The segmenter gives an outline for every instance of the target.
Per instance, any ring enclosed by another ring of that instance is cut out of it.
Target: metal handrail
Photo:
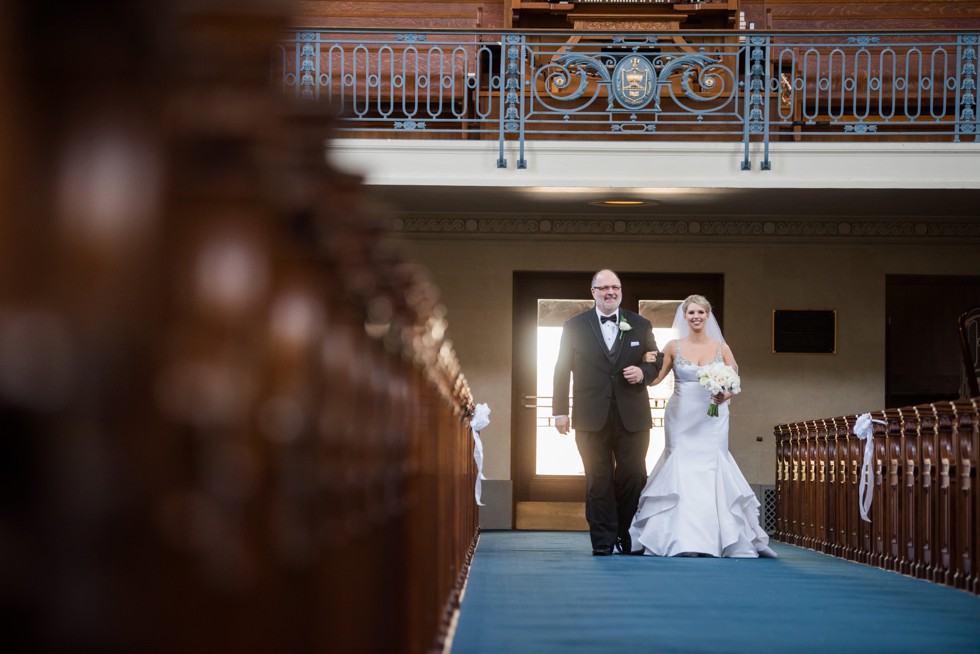
[[[526,168],[525,142],[550,139],[734,141],[743,145],[742,170],[751,170],[750,143],[762,143],[762,170],[771,170],[769,143],[780,140],[819,140],[980,141],[977,113],[978,59],[980,55],[980,32],[942,31],[812,32],[790,31],[730,31],[616,32],[441,30],[402,32],[361,29],[304,29],[292,31],[278,43],[273,59],[273,80],[282,93],[304,100],[331,103],[341,116],[338,132],[347,135],[368,134],[415,138],[496,139],[500,147],[496,166],[505,169],[504,142],[516,141],[520,149],[516,168]]]

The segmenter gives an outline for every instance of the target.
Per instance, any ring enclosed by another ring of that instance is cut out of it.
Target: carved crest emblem
[[[642,108],[648,104],[653,97],[656,86],[656,72],[653,66],[645,57],[633,55],[625,58],[618,63],[612,75],[612,95],[623,106],[632,109]]]

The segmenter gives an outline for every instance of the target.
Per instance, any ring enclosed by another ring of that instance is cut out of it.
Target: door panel
[[[957,399],[963,390],[963,361],[957,323],[959,315],[980,304],[980,277],[973,276],[887,275],[886,280],[886,387],[885,407],[892,408]]]

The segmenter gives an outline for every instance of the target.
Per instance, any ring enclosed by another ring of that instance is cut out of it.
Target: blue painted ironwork
[[[503,155],[505,134],[516,132],[519,136],[520,148],[518,168],[526,168],[523,146],[524,142],[523,115],[523,66],[522,53],[524,49],[522,38],[515,34],[507,34],[503,40],[506,56],[502,59],[504,86],[505,92],[502,96],[502,103],[499,139],[499,154],[497,168],[506,168],[507,162]]]
[[[392,34],[375,30],[301,30],[284,37],[276,51],[273,76],[282,92],[305,100],[330,103],[341,113],[340,132],[423,136],[427,138],[496,139],[499,145],[497,167],[506,168],[505,143],[516,140],[519,150],[516,168],[526,168],[525,145],[527,141],[553,139],[610,140],[740,140],[744,153],[741,169],[751,170],[750,144],[762,143],[761,170],[771,169],[769,146],[773,139],[902,139],[979,142],[977,97],[980,33],[924,32],[885,33],[683,32],[632,33],[533,31],[434,31]]]
[[[977,66],[980,40],[977,36],[972,34],[959,36],[958,59],[961,63],[957,88],[958,92],[957,105],[959,109],[961,121],[958,121],[958,132],[955,139],[960,140],[961,135],[973,134],[976,141],[980,139],[980,132],[977,128],[976,96],[978,83],[978,76]]]

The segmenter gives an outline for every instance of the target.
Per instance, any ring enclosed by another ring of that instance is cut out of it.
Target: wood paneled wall
[[[305,0],[294,3],[292,22],[297,27],[332,28],[381,28],[414,29],[438,28],[455,29],[500,29],[504,27],[505,5],[510,0],[456,0],[452,1],[369,0],[346,1],[328,0]]]
[[[791,30],[964,30],[980,29],[980,0],[852,0],[740,0],[748,23],[754,23],[756,29]]]
[[[740,0],[737,5],[745,14],[747,23],[754,23],[756,29],[797,30],[849,29],[928,30],[980,28],[980,0],[839,0],[827,2],[820,0]],[[511,0],[412,1],[408,0],[305,0],[294,3],[293,18],[294,25],[311,27],[420,29],[427,28],[478,29],[499,29],[509,27],[509,15],[515,5]]]

